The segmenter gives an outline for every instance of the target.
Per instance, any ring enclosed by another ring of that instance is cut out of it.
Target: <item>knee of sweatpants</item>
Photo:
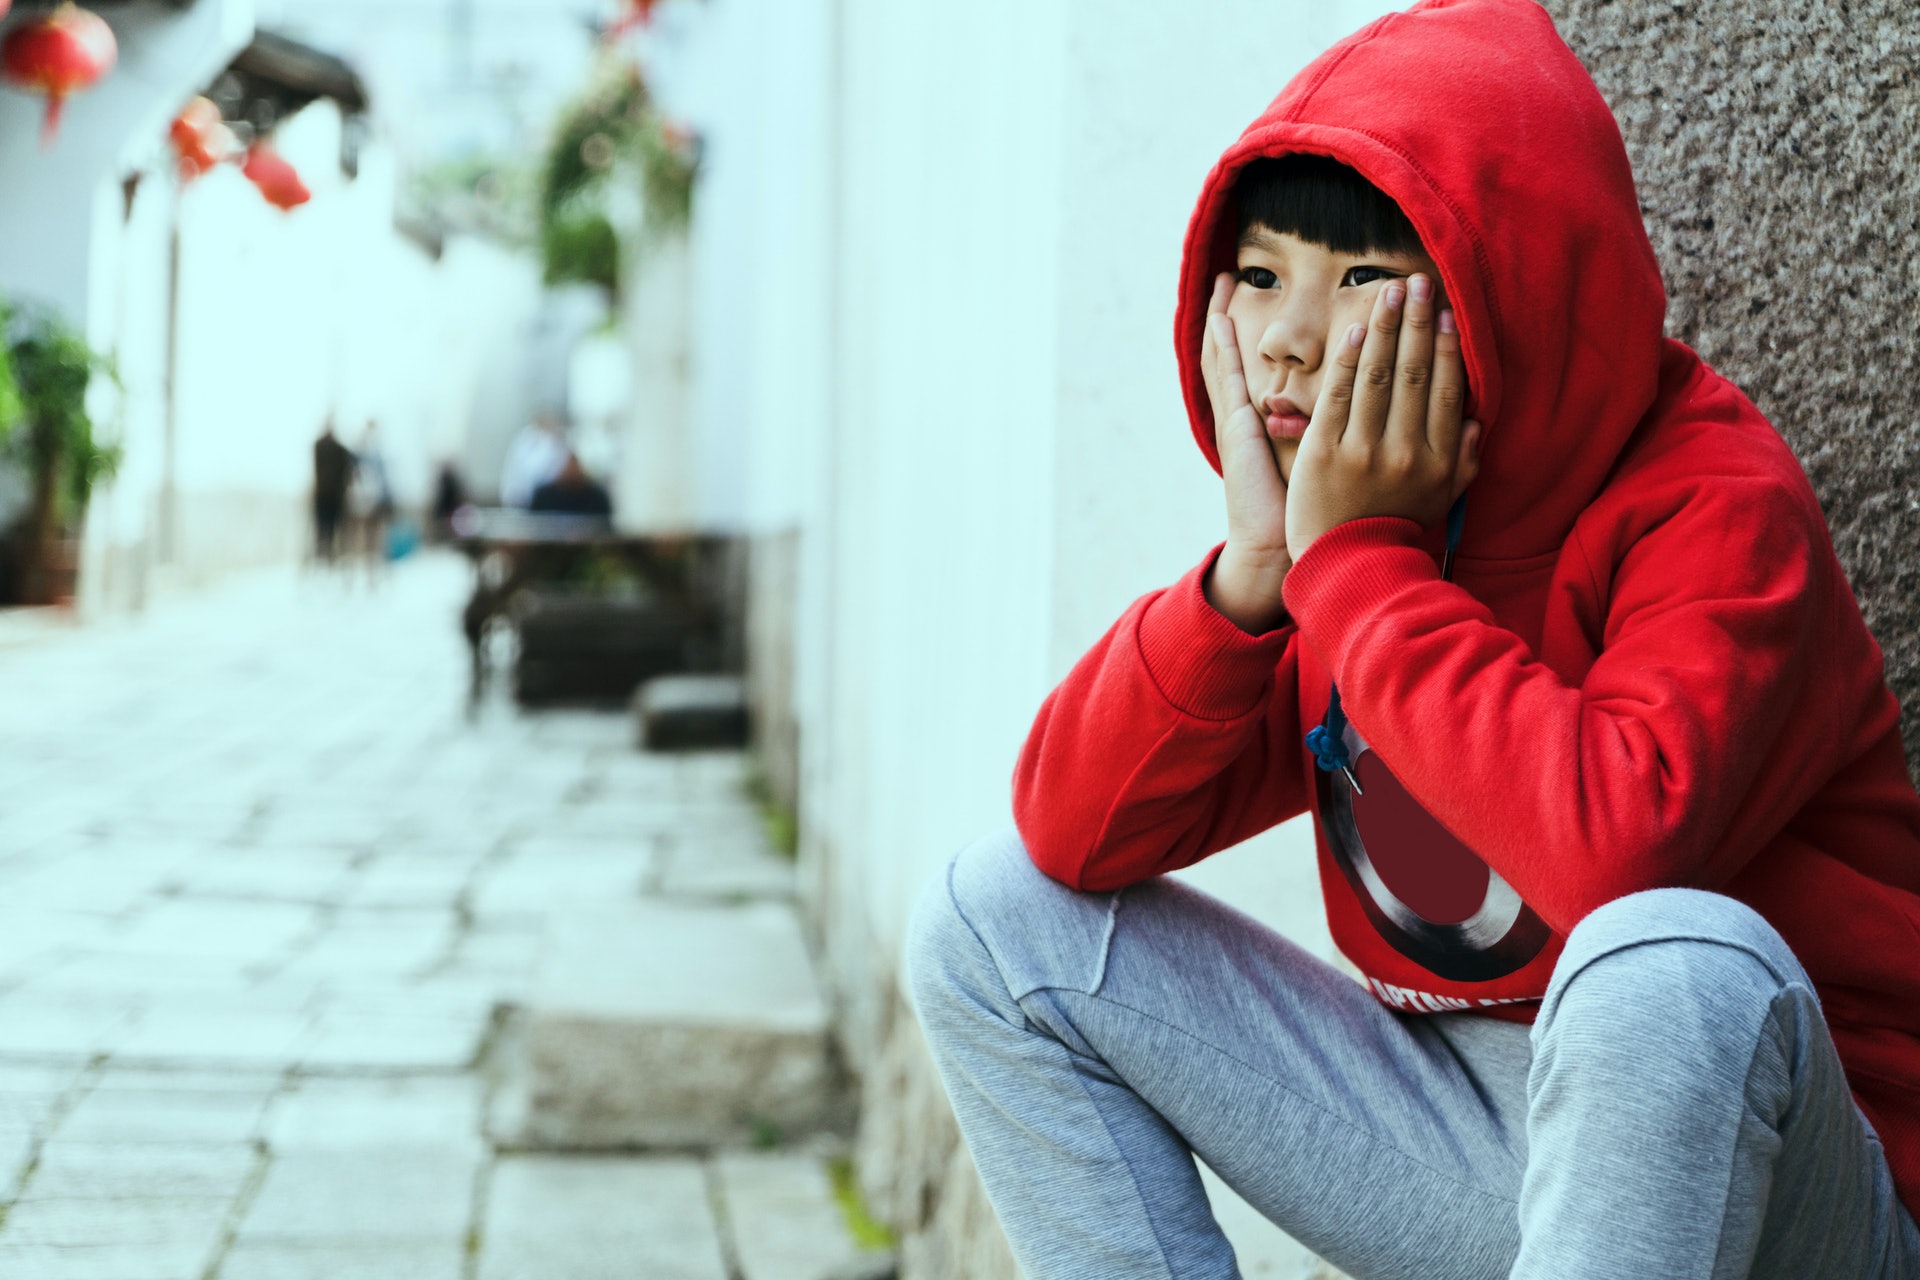
[[[1790,986],[1812,991],[1806,975],[1779,933],[1751,907],[1723,895],[1674,887],[1634,893],[1598,908],[1574,928],[1553,974],[1533,1033],[1537,1047],[1546,1036],[1574,1040],[1595,1052],[1618,1051],[1650,1055],[1699,1053],[1704,1045],[1723,1039],[1733,1053],[1751,1050],[1751,1032],[1777,996]]]
[[[972,843],[955,854],[926,887],[909,921],[905,957],[909,989],[921,1010],[965,992],[974,1000],[999,992],[1016,1001],[1043,987],[1066,986],[1087,990],[1097,979],[1110,933],[1112,894],[1082,894],[1049,878],[1034,865],[1016,831],[1007,830]]]

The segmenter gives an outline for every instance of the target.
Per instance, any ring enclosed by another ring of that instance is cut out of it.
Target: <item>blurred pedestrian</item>
[[[466,487],[456,462],[451,459],[442,459],[437,471],[431,512],[430,537],[436,541],[443,541],[450,537],[454,513],[468,504]]]
[[[558,476],[535,489],[530,502],[530,509],[535,512],[599,517],[610,522],[614,508],[609,491],[585,471],[576,455],[569,451],[565,455]]]
[[[354,472],[355,456],[336,436],[333,421],[329,417],[313,447],[314,483],[313,488],[314,557],[329,566],[337,560],[340,528],[345,511],[349,483]]]
[[[568,455],[563,426],[557,414],[544,410],[517,432],[510,443],[503,464],[500,485],[500,503],[506,507],[529,508],[534,490],[559,475]]]
[[[348,513],[351,524],[353,549],[363,561],[370,581],[385,564],[387,557],[387,533],[394,507],[386,463],[380,445],[377,424],[371,421],[366,424],[354,462],[352,479],[347,496]]]

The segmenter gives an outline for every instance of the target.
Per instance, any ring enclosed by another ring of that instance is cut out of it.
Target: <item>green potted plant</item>
[[[25,603],[49,603],[72,595],[74,574],[73,533],[97,482],[112,477],[122,457],[119,445],[102,443],[85,399],[94,375],[114,376],[110,363],[57,315],[42,307],[0,307],[0,351],[4,351],[6,372],[0,374],[0,454],[21,463],[29,479],[30,497],[24,516],[14,531],[17,593]]]

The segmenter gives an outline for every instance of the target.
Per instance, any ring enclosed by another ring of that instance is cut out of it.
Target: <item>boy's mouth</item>
[[[1265,413],[1266,431],[1270,438],[1288,440],[1297,440],[1304,436],[1310,421],[1309,415],[1290,399],[1280,396],[1269,396],[1261,403]]]

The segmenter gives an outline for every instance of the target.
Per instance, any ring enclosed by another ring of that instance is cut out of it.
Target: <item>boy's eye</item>
[[[1277,276],[1272,270],[1259,267],[1243,267],[1237,273],[1238,281],[1256,289],[1271,289],[1278,283]]]
[[[1397,278],[1400,273],[1379,266],[1356,266],[1348,270],[1341,282],[1343,287],[1359,287],[1382,279]]]

